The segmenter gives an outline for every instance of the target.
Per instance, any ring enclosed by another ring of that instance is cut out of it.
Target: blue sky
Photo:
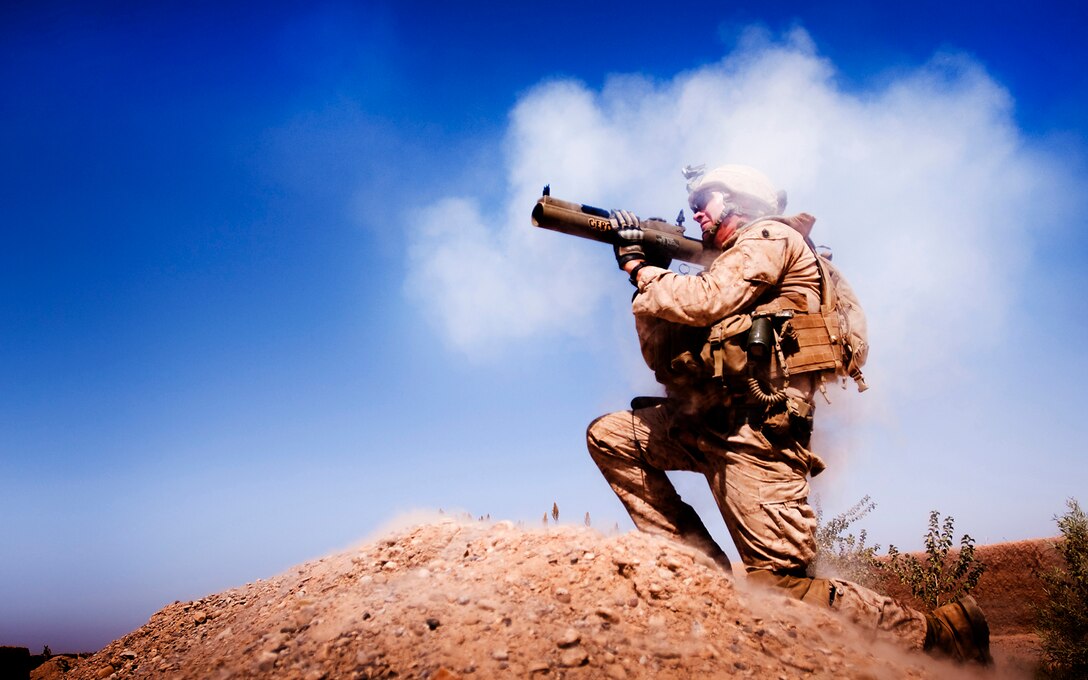
[[[531,201],[547,181],[560,197],[671,215],[685,203],[679,165],[743,161],[763,168],[791,193],[791,209],[811,211],[873,318],[872,392],[838,396],[819,426],[831,469],[815,486],[827,511],[839,512],[867,493],[879,504],[866,525],[876,542],[918,548],[930,508],[956,516],[958,528],[985,543],[1054,534],[1052,516],[1088,487],[1078,399],[1085,372],[1085,205],[1086,10],[1072,3],[992,6],[984,17],[969,3],[912,2],[876,9],[862,3],[733,3],[729,7],[567,3],[527,4],[364,3],[8,4],[0,12],[0,226],[0,508],[7,529],[0,560],[0,644],[91,650],[142,624],[159,607],[254,580],[361,540],[407,512],[440,508],[536,523],[555,500],[568,522],[590,512],[595,526],[630,525],[583,449],[588,421],[653,387],[639,360],[627,305],[629,289],[604,248],[530,228]],[[701,511],[714,512],[695,479],[677,479]]]

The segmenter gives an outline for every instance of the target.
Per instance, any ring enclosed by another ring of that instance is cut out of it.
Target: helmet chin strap
[[[729,202],[723,202],[723,207],[718,217],[714,222],[714,231],[716,232],[721,226],[724,220],[739,212],[739,208],[736,204]]]
[[[730,204],[724,204],[722,209],[716,219],[712,221],[712,227],[704,232],[712,238],[717,232],[726,218],[734,212]]]

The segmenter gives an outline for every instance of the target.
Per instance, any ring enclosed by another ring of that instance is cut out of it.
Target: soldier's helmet
[[[768,177],[754,168],[742,165],[722,165],[704,173],[698,168],[685,168],[684,175],[690,180],[687,186],[689,194],[689,203],[694,213],[707,202],[707,192],[720,191],[725,194],[725,202],[741,214],[754,218],[770,215],[780,215],[786,206],[786,195],[784,191],[778,191]]]

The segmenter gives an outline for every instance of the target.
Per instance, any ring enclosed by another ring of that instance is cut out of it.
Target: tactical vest
[[[711,327],[701,355],[706,365],[711,368],[713,377],[727,383],[739,377],[748,377],[753,321],[769,320],[773,339],[766,358],[768,377],[787,380],[792,375],[819,372],[853,378],[861,392],[868,388],[861,371],[868,349],[864,316],[859,303],[841,273],[828,260],[818,253],[806,235],[805,240],[813,254],[820,274],[820,309],[809,313],[807,301],[780,294],[765,303],[758,304],[753,311],[727,317]]]

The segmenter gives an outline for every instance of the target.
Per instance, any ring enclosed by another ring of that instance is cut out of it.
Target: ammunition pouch
[[[838,323],[837,316],[833,319],[822,313],[796,314],[783,324],[778,338],[784,364],[783,374],[789,375],[821,371],[833,371],[839,369],[842,364],[829,331],[829,323]]]
[[[701,358],[704,365],[712,367],[712,378],[724,381],[730,376],[737,376],[746,374],[748,361],[747,334],[752,325],[752,317],[747,314],[737,314],[726,318],[712,326],[706,343],[703,348]]]

